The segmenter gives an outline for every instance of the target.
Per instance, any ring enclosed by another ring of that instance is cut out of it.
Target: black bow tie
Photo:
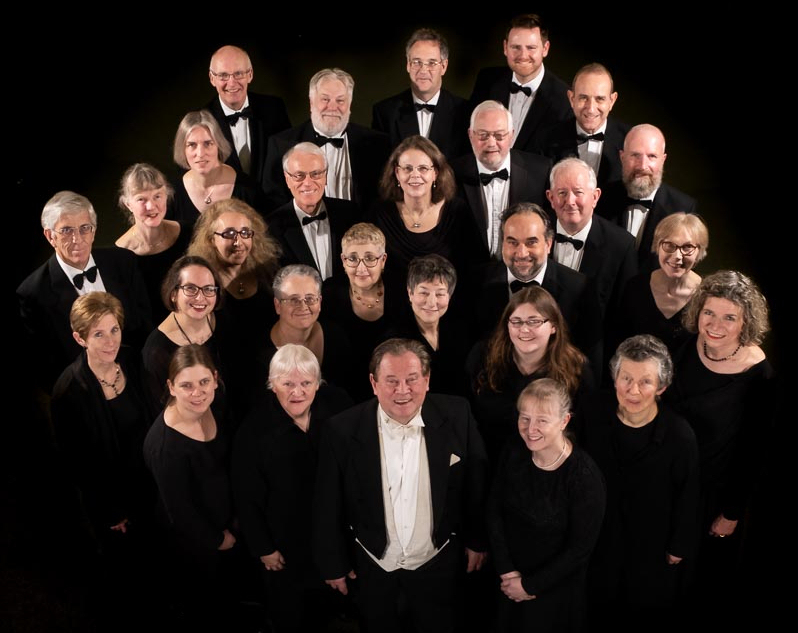
[[[523,92],[527,97],[531,96],[532,92],[531,87],[527,86],[522,86],[514,82],[510,82],[510,93],[513,94],[520,92]]]
[[[527,287],[536,286],[540,285],[538,281],[532,280],[525,282],[518,280],[513,280],[510,284],[510,289],[513,294]]]
[[[571,243],[575,250],[581,250],[585,243],[581,240],[573,238],[564,234],[556,233],[555,238],[555,242],[560,243]]]
[[[315,142],[319,147],[323,147],[325,144],[329,143],[333,145],[334,147],[339,148],[343,147],[344,141],[344,137],[338,137],[332,138],[316,134]]]
[[[89,282],[92,283],[96,280],[97,274],[97,267],[93,266],[90,268],[85,270],[84,272],[76,274],[72,279],[73,283],[77,289],[82,289],[84,283],[84,279],[88,279]]]
[[[327,218],[327,211],[322,211],[314,216],[307,216],[302,218],[302,225],[304,226],[312,223],[315,221],[319,221],[323,220]]]
[[[226,120],[230,126],[235,126],[240,118],[248,119],[251,114],[251,109],[249,105],[240,111],[226,116]]]
[[[421,110],[425,109],[432,113],[433,112],[434,112],[436,107],[434,104],[424,103],[414,103],[414,107],[417,112]]]
[[[626,202],[627,206],[638,205],[643,206],[650,211],[653,205],[653,200],[645,199],[641,200],[629,197],[627,197]]]
[[[498,178],[502,180],[507,180],[509,176],[507,169],[506,168],[495,172],[487,173],[480,173],[479,178],[483,186],[484,185],[488,185],[494,178]]]
[[[589,141],[590,140],[603,141],[605,137],[604,132],[593,134],[587,135],[581,134],[577,134],[577,144],[581,144]]]

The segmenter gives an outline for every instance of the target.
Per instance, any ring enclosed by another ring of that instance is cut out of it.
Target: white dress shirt
[[[232,134],[235,150],[238,154],[241,165],[245,173],[249,174],[251,166],[251,141],[248,118],[239,118],[235,126],[229,126]],[[249,105],[247,96],[241,110],[234,110],[230,108],[220,100],[221,107],[225,116],[239,112]]]
[[[507,169],[508,179],[493,178],[486,186],[480,183],[483,205],[486,213],[487,239],[488,245],[491,255],[500,259],[501,255],[500,230],[500,214],[508,207],[511,171],[511,164],[509,152],[501,166],[495,170],[488,169],[477,160],[477,166],[479,174],[485,173],[489,174],[502,169]]]
[[[329,217],[304,224],[302,223],[304,218],[312,217],[299,208],[295,199],[293,203],[295,212],[299,221],[306,241],[323,280],[329,278],[332,274],[331,234]],[[314,216],[326,210],[326,206],[322,198]]]
[[[642,205],[636,204],[627,206],[626,219],[626,230],[636,238],[636,247],[639,248],[642,237],[649,212],[649,209]],[[653,202],[654,197],[658,189],[655,189],[650,195],[640,200],[648,200]]]
[[[585,248],[584,246],[577,251],[572,244],[566,242],[560,243],[555,241],[553,247],[554,257],[556,261],[574,270],[579,271]],[[586,243],[589,232],[592,225],[592,217],[583,229],[575,234],[571,235],[564,229],[558,220],[556,224],[556,232],[566,235],[572,238],[581,240]]]
[[[97,268],[97,274],[94,282],[90,282],[88,279],[84,278],[83,286],[79,289],[75,287],[78,295],[83,295],[93,291],[106,291],[105,287],[100,274],[99,268]],[[75,275],[85,272],[83,270],[73,267],[61,259],[60,255],[56,253],[56,258],[61,268],[67,276],[71,283],[74,285],[73,279]],[[91,254],[85,269],[87,270],[97,265],[96,264]]]
[[[426,109],[421,109],[416,112],[419,127],[420,135],[428,138],[432,120],[434,115],[434,113]],[[422,104],[437,105],[440,95],[440,91],[438,91],[429,101],[425,102],[413,95],[413,100],[414,104]]]
[[[603,141],[591,139],[584,143],[581,143],[577,146],[579,158],[584,161],[593,169],[594,173],[597,177],[598,174],[603,146]],[[601,133],[605,133],[607,124],[606,119],[602,126],[596,130],[593,134]],[[591,135],[581,128],[577,122],[576,127],[576,134]]]
[[[521,84],[513,72],[512,81],[524,87],[529,87],[531,90],[531,95],[527,96],[521,91],[510,94],[508,108],[512,116],[515,132],[511,146],[516,142],[517,134],[523,124],[526,116],[534,100],[545,73],[545,68],[541,65],[541,70],[537,77],[526,83]]]
[[[340,149],[329,143],[325,143],[322,147],[326,157],[328,168],[325,195],[329,197],[348,200],[352,200],[352,175],[348,149],[348,140],[346,132],[330,138],[344,138],[344,143]],[[326,137],[327,135],[314,128],[316,133]]]

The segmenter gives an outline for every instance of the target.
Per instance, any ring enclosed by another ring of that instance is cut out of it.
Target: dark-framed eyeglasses
[[[362,258],[353,255],[345,256],[343,257],[343,261],[346,266],[352,268],[357,268],[361,262],[367,267],[371,268],[375,267],[380,260],[384,257],[384,254],[378,256],[368,255]]]
[[[418,70],[424,67],[428,68],[432,71],[442,65],[442,61],[430,59],[425,61],[417,58],[410,60],[409,64],[413,69]]]
[[[232,228],[228,228],[221,232],[214,232],[214,235],[220,236],[224,239],[229,240],[235,240],[239,236],[244,239],[249,239],[253,237],[256,232],[250,228],[246,228],[239,230]]]
[[[212,75],[216,78],[222,81],[227,81],[232,78],[239,80],[243,79],[248,76],[252,69],[251,68],[241,71],[236,71],[232,73],[223,72],[217,73],[210,69],[209,70]]]
[[[308,294],[304,296],[292,296],[278,299],[283,304],[287,303],[293,308],[299,308],[304,304],[309,307],[317,304],[321,296]]]
[[[194,284],[185,284],[183,285],[176,285],[175,288],[182,290],[185,296],[190,297],[196,297],[200,291],[206,297],[217,296],[220,287],[213,285],[208,285],[200,287]]]
[[[72,238],[76,233],[82,236],[86,236],[94,232],[96,227],[92,224],[84,224],[77,227],[68,226],[57,229],[52,229],[52,231],[61,235],[67,238]]]
[[[327,168],[320,170],[316,170],[308,172],[299,172],[293,173],[286,171],[285,172],[293,181],[299,183],[305,180],[309,176],[312,180],[316,181],[322,179],[328,171]]]
[[[666,240],[661,240],[660,245],[666,253],[673,253],[677,250],[681,251],[682,255],[686,256],[690,255],[700,247],[698,245],[687,243],[679,245],[673,242]]]
[[[543,324],[548,322],[550,319],[541,319],[533,317],[525,320],[518,318],[512,318],[508,320],[510,327],[517,329],[519,329],[524,326],[528,327],[530,329],[536,329],[540,328]]]

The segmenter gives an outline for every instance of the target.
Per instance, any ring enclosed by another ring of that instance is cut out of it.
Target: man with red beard
[[[653,270],[659,265],[656,256],[652,251],[652,240],[655,228],[661,219],[675,212],[696,213],[696,200],[674,187],[662,182],[666,157],[664,136],[660,129],[650,124],[641,124],[629,129],[622,149],[619,153],[622,167],[622,180],[605,187],[595,212],[625,228],[636,238],[638,257],[638,267],[640,271]]]

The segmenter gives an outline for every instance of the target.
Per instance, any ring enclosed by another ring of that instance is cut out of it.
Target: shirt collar
[[[236,110],[229,108],[219,97],[219,99],[223,112],[226,116],[239,112],[245,108],[249,106],[248,95],[245,99],[245,101],[240,110]]]

